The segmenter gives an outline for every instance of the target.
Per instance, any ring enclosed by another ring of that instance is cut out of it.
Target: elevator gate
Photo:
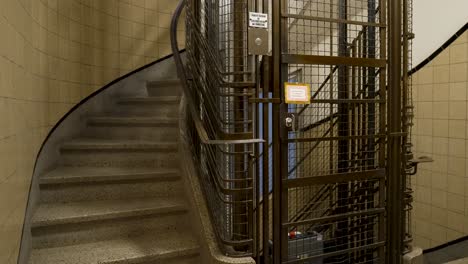
[[[408,41],[403,24],[407,25],[409,1],[361,0],[333,0],[325,1],[288,0],[273,2],[273,46],[272,83],[277,92],[273,95],[282,99],[280,104],[276,106],[277,119],[273,126],[278,127],[273,142],[274,167],[273,186],[273,260],[284,263],[398,263],[404,250],[404,215],[405,161],[403,144],[407,135],[402,119],[407,120],[408,99],[408,84],[402,75],[408,61],[403,59],[403,51],[408,52]],[[295,81],[311,86],[311,98],[308,104],[289,105],[285,103],[285,83],[290,82]]]
[[[287,147],[288,152],[283,151],[282,164],[282,188],[281,203],[286,206],[281,212],[282,259],[287,263],[297,260],[313,263],[373,263],[383,258],[384,232],[385,140],[385,117],[386,91],[385,87],[386,57],[386,26],[383,14],[386,10],[372,1],[334,1],[322,2],[289,0],[282,3],[281,28],[282,76],[287,76],[289,72],[300,71],[302,81],[311,86],[312,97],[310,104],[291,107],[281,107],[282,116],[290,115],[296,124],[288,131],[284,131],[280,137],[283,147]],[[310,236],[318,238],[311,241]]]

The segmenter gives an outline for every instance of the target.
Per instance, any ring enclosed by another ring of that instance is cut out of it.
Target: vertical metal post
[[[387,233],[388,237],[387,242],[387,263],[398,264],[402,263],[402,243],[403,191],[401,150],[402,136],[402,124],[401,120],[402,114],[401,79],[402,75],[401,71],[402,61],[401,56],[402,32],[401,21],[402,17],[401,14],[402,4],[401,0],[388,0],[389,14],[389,83],[388,87],[389,99],[388,125],[389,129],[388,164],[388,174],[387,199],[388,203],[387,212]]]
[[[270,173],[269,172],[270,167],[269,166],[270,159],[269,146],[270,139],[269,138],[269,125],[270,121],[269,104],[264,102],[263,107],[263,138],[265,141],[263,144],[263,208],[263,226],[262,230],[263,234],[263,249],[264,263],[270,263],[269,247],[270,247],[269,241],[270,237],[270,192],[269,187],[270,183],[269,178]],[[271,81],[271,67],[272,65],[270,56],[265,59],[266,63],[264,65],[264,75],[266,78],[263,88],[263,97],[267,98],[270,91]]]
[[[367,47],[368,51],[367,53],[369,58],[375,59],[376,55],[376,28],[372,26],[368,26],[368,42]],[[375,91],[376,81],[376,68],[368,67],[368,76],[367,87],[368,93],[367,95],[369,99],[375,99],[376,95]],[[375,104],[370,102],[368,109],[368,135],[375,135]],[[374,162],[375,155],[374,138],[370,138],[367,143],[368,145],[367,165],[367,169],[371,169],[375,165]],[[376,23],[376,0],[368,0],[368,22],[372,23]]]
[[[289,138],[288,131],[285,124],[285,117],[288,112],[288,105],[283,101],[279,106],[280,127],[279,136],[281,145],[280,146],[280,178],[281,185],[279,186],[281,193],[281,206],[280,225],[281,229],[279,229],[281,241],[281,261],[287,261],[289,252],[288,243],[288,228],[282,228],[282,224],[289,221],[288,209],[289,203],[289,189],[285,189],[282,184],[283,180],[288,178],[289,174],[288,168],[289,164],[289,142],[286,140]],[[281,29],[280,42],[280,54],[287,53],[288,49],[289,39],[288,40],[289,32],[288,21],[286,18],[282,18],[282,14],[288,13],[289,0],[282,0],[280,8],[280,23]],[[279,98],[285,98],[284,86],[284,82],[289,79],[288,65],[284,64],[280,56],[280,83]]]
[[[282,216],[282,177],[281,172],[282,168],[281,153],[281,132],[280,130],[282,125],[281,114],[281,106],[275,103],[273,106],[273,263],[278,264],[282,262],[282,247],[283,247],[281,222]],[[282,82],[281,70],[282,32],[282,16],[281,18],[282,5],[281,0],[272,0],[272,33],[273,43],[272,47],[273,63],[273,98],[282,98]]]
[[[376,28],[372,26],[368,26],[368,39],[367,50],[368,58],[375,59],[376,57]],[[370,67],[368,69],[368,80],[367,87],[368,93],[367,95],[369,99],[375,99],[376,95],[376,68]],[[366,169],[371,169],[375,168],[375,138],[369,138],[367,142],[367,160]],[[375,114],[376,106],[374,103],[370,103],[368,107],[368,127],[367,135],[375,135],[375,120],[376,122]],[[376,0],[368,0],[368,22],[372,23],[376,23]],[[369,219],[364,219],[366,235],[367,240],[365,244],[373,244],[374,232],[371,222]],[[374,195],[367,193],[365,199],[368,206],[372,206],[374,203]],[[371,190],[374,186],[374,182],[364,183],[366,190]],[[372,259],[373,251],[368,249],[366,252],[366,260]]]
[[[263,167],[262,174],[263,183],[262,190],[263,194],[262,215],[262,239],[263,259],[263,263],[270,263],[270,251],[269,253],[270,245],[270,188],[269,190],[270,182],[269,176],[270,174],[270,158],[269,145],[270,139],[269,135],[270,111],[270,106],[268,103],[264,103],[262,108],[263,110],[263,138],[265,141],[263,144],[263,160],[262,165]],[[272,68],[272,58],[268,56],[264,56],[263,71],[264,80],[263,85],[263,97],[265,98],[269,97],[270,88],[271,86]],[[269,14],[270,0],[262,0],[262,12]]]
[[[338,66],[338,99],[348,99],[348,71],[347,66]],[[338,125],[339,133],[338,133],[340,137],[344,137],[348,136],[349,127],[348,120],[348,104],[338,104],[339,121]],[[339,146],[339,159],[338,163],[339,173],[345,172],[347,170],[349,157],[348,156],[349,151],[348,146],[348,140],[347,139],[343,140],[340,140],[338,144]],[[349,55],[347,47],[348,47],[347,38],[347,23],[339,23],[338,56],[343,57],[348,57]],[[345,20],[347,19],[347,0],[340,0],[339,9],[339,18]]]
[[[343,173],[347,172],[349,165],[349,143],[347,139],[338,140],[338,173]],[[342,138],[348,137],[349,129],[349,122],[348,118],[349,112],[347,104],[338,104],[338,136]],[[349,99],[348,88],[348,70],[347,66],[342,65],[338,67],[338,99]],[[338,42],[338,56],[343,57],[347,57],[349,56],[348,52],[347,33],[348,28],[346,23],[339,23]],[[347,182],[338,185],[338,209],[339,213],[346,213],[348,204],[348,194],[349,190]],[[337,237],[339,237],[338,241],[338,249],[343,250],[347,249],[349,240],[347,231],[348,231],[348,221],[340,221],[337,226],[338,232]],[[339,0],[339,18],[343,20],[347,20],[347,14],[348,0]],[[348,253],[343,254],[344,259],[348,260]]]
[[[387,99],[387,92],[386,85],[387,73],[386,69],[382,68],[379,75],[379,98],[385,103]],[[387,28],[380,27],[379,30],[380,50],[379,51],[381,59],[387,59]],[[386,108],[388,104],[380,103],[379,106],[379,134],[385,134],[386,130]],[[386,165],[386,145],[385,140],[380,140],[379,145],[379,167],[383,169]],[[384,207],[386,198],[385,187],[386,182],[384,178],[379,181],[379,197],[378,207]],[[381,23],[387,24],[387,11],[386,7],[387,5],[386,0],[379,0],[379,17]],[[378,231],[380,240],[386,240],[385,227],[385,220],[383,216],[380,216],[378,222]],[[385,263],[385,251],[383,247],[380,247],[378,253],[381,264]]]
[[[257,263],[261,262],[260,250],[261,246],[260,241],[261,241],[260,236],[261,232],[260,229],[261,225],[260,198],[260,171],[259,160],[258,158],[254,161],[255,163],[255,178],[253,187],[255,195],[254,201],[255,211],[254,216],[255,220],[252,224],[252,226],[255,231],[253,244],[254,248],[254,255]],[[255,90],[255,97],[259,98],[261,90],[262,85],[261,81],[263,72],[261,71],[262,67],[262,62],[258,60],[260,60],[260,56],[256,55],[257,56],[253,56],[253,62],[255,71],[253,73],[254,79],[256,83]],[[254,138],[260,138],[260,104],[256,104],[252,104],[252,108],[255,111],[252,116],[253,123],[255,124],[255,130]],[[249,4],[250,4],[249,11],[251,10],[258,11],[263,9],[263,1],[250,1]],[[260,144],[254,144],[254,157],[258,157],[260,148]]]

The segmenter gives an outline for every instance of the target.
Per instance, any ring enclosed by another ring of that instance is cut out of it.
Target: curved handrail
[[[190,95],[189,89],[187,84],[188,78],[183,63],[178,46],[177,29],[178,23],[181,15],[186,5],[186,0],[180,0],[176,8],[171,21],[170,33],[171,47],[173,54],[174,59],[176,66],[178,75],[181,80],[183,92],[186,97],[188,107],[196,129],[202,143],[210,145],[239,144],[262,143],[265,141],[262,139],[253,139],[231,140],[210,139],[206,130],[202,124],[201,120],[197,112],[195,107],[195,103],[193,99]]]

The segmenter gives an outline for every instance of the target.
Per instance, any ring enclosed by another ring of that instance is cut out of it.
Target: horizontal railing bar
[[[222,72],[219,74],[224,75],[251,75],[254,73],[250,71],[238,71],[234,72],[234,71],[232,72]]]
[[[309,20],[338,23],[343,24],[349,24],[366,26],[375,27],[385,28],[386,26],[385,24],[369,22],[365,22],[352,20],[342,19],[333,18],[321,17],[304,15],[287,13],[283,13],[282,16],[284,18],[291,18]]]
[[[244,144],[250,143],[244,140],[253,140],[253,142],[250,142],[251,143],[262,143],[265,141],[262,139],[252,139],[253,137],[253,132],[237,133],[225,133],[220,131],[219,140],[222,141],[229,141],[233,142],[236,141],[243,142],[243,144]],[[235,144],[233,143],[228,143],[231,144]]]
[[[254,82],[224,82],[226,83],[221,83],[220,86],[223,87],[241,88],[252,88],[256,87],[256,83]]]
[[[291,188],[307,186],[311,185],[328,184],[351,181],[373,179],[385,177],[386,169],[375,169],[377,170],[364,171],[360,172],[342,173],[333,174],[308,177],[289,179],[283,180],[283,188],[287,189]]]
[[[306,55],[298,54],[282,54],[282,62],[286,64],[303,64],[326,65],[331,65],[354,66],[382,68],[386,67],[386,60],[382,59],[358,58],[331,56]]]
[[[385,212],[385,208],[376,208],[372,209],[369,209],[364,211],[352,212],[347,213],[328,216],[312,219],[304,220],[296,222],[290,222],[281,224],[283,228],[288,228],[292,226],[296,226],[314,224],[324,222],[331,222],[339,220],[345,218],[370,215],[381,214]]]
[[[386,103],[386,100],[378,99],[316,99],[311,101],[310,105],[321,103],[340,104],[356,104],[375,103]]]
[[[298,142],[303,142],[328,141],[342,140],[355,139],[359,139],[378,138],[383,138],[387,136],[388,135],[382,134],[376,134],[374,135],[364,135],[346,136],[326,137],[327,138],[315,137],[303,138],[285,139],[284,141],[291,143]]]
[[[226,240],[221,238],[222,243],[226,245],[233,246],[240,246],[251,245],[253,243],[253,239],[240,240],[234,241],[230,240]],[[248,255],[250,255],[249,253]]]

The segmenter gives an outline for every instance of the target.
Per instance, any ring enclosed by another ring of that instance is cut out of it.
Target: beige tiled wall
[[[415,193],[415,198],[413,216],[413,231],[415,239],[415,244],[424,248],[430,248],[450,241],[468,234],[468,109],[467,105],[468,97],[468,32],[466,32],[427,65],[413,75],[415,111],[415,125],[413,133],[414,148],[416,156],[428,155],[434,157],[434,163],[421,165],[418,173],[413,180],[413,186]]]
[[[0,263],[5,264],[16,263],[23,220],[33,165],[41,143],[53,125],[74,105],[93,91],[119,76],[170,53],[169,33],[168,29],[172,12],[177,1],[171,0],[0,0]]]

